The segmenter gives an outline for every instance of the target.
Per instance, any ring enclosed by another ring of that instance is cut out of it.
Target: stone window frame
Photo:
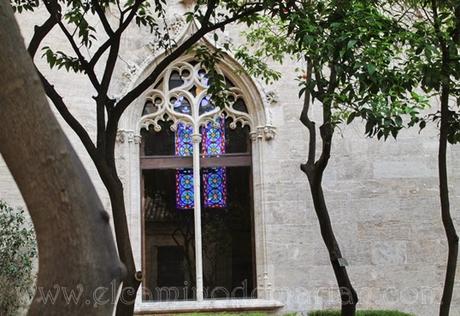
[[[245,98],[245,102],[252,121],[251,145],[254,219],[254,233],[257,291],[258,299],[207,300],[199,301],[147,302],[142,300],[142,290],[138,291],[135,307],[136,314],[142,314],[154,312],[179,312],[199,310],[205,311],[265,309],[277,309],[284,305],[273,299],[273,266],[269,263],[266,238],[266,207],[267,201],[264,193],[266,185],[264,181],[264,153],[276,134],[276,129],[271,123],[269,108],[271,102],[269,96],[264,93],[264,89],[242,70],[238,62],[227,54],[218,65],[219,69],[240,89]],[[143,93],[125,112],[120,121],[117,139],[117,167],[124,186],[127,213],[130,235],[136,267],[140,270],[142,263],[142,213],[141,188],[140,147],[141,140],[140,131],[142,127],[141,119],[146,99],[150,90]],[[125,88],[129,89],[135,86],[145,78],[166,54],[162,53],[145,61],[141,72],[134,78],[130,78]],[[195,31],[196,27],[195,23],[191,23],[176,42],[179,44]],[[195,57],[189,54],[177,59],[175,63],[190,60]],[[208,46],[211,51],[215,47],[206,39],[202,39],[199,44]]]

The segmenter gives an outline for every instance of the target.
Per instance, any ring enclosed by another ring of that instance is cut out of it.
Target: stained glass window
[[[178,126],[176,134],[176,156],[191,156],[193,152],[193,144],[192,140],[193,128],[192,126],[181,123],[179,123]]]
[[[222,167],[216,168],[208,168],[203,171],[203,183],[204,203],[204,207],[209,208],[225,208],[227,205],[227,193],[226,172],[226,168]]]
[[[204,207],[209,208],[225,208],[227,205],[227,189],[226,168],[222,167],[218,167],[216,168],[208,168],[203,171],[203,187]],[[202,130],[202,151],[205,156],[218,156],[225,153],[225,122],[223,118],[219,118],[215,123],[208,123]]]
[[[193,176],[193,169],[180,169],[176,171],[176,207],[179,209],[192,209],[194,206],[194,199]]]
[[[204,169],[202,177],[204,206],[206,208],[225,208],[227,205],[227,190],[226,169],[223,167]],[[220,118],[215,122],[208,123],[201,131],[202,135],[202,153],[206,156],[217,156],[225,153],[225,124],[223,118]],[[193,183],[193,171],[190,169],[178,169],[176,172],[176,207],[179,209],[190,209],[194,207]],[[193,149],[192,137],[193,129],[191,126],[179,123],[176,133],[176,156],[188,156],[192,155]]]
[[[193,169],[178,169],[176,172],[176,207],[179,209],[192,209],[194,206],[194,199],[193,176]],[[193,127],[182,123],[181,122],[178,126],[176,133],[176,148],[175,152],[176,156],[191,156],[193,151],[192,135],[193,131]]]

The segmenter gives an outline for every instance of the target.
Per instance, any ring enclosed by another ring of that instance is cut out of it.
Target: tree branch
[[[454,27],[452,38],[453,40],[456,44],[460,44],[460,3],[456,5],[454,13],[455,17],[455,29]]]
[[[54,27],[57,23],[57,22],[56,18],[51,15],[50,16],[41,26],[36,25],[34,29],[34,33],[28,47],[28,52],[32,59],[33,59],[42,41],[47,35]]]
[[[37,68],[37,72],[44,88],[45,92],[48,97],[53,103],[60,114],[69,126],[71,127],[81,140],[86,149],[93,160],[93,161],[97,160],[96,154],[97,155],[96,149],[89,135],[83,126],[79,122],[70,112],[67,107],[62,98],[56,90],[53,85],[52,86]]]
[[[311,94],[308,89],[305,89],[305,92],[303,108],[301,113],[300,120],[307,128],[309,132],[309,141],[308,156],[306,164],[302,165],[302,169],[305,172],[313,166],[316,158],[316,131],[315,122],[310,120],[309,114],[309,110],[311,103]],[[310,59],[307,57],[307,67],[305,79],[306,83],[310,82],[313,69],[313,66]]]
[[[90,68],[94,68],[98,61],[108,48],[112,46],[117,36],[121,37],[121,35],[124,31],[129,25],[132,20],[135,16],[136,12],[139,7],[145,0],[137,0],[134,5],[130,7],[131,9],[130,13],[124,22],[122,22],[119,28],[102,44],[94,54],[89,63]],[[123,11],[122,15],[126,14]]]
[[[126,108],[150,86],[154,83],[159,76],[170,63],[184,53],[206,34],[210,32],[218,29],[241,18],[258,12],[262,10],[263,6],[255,6],[231,17],[231,18],[225,20],[207,27],[203,26],[195,33],[187,39],[184,43],[179,46],[170,54],[163,59],[148,77],[124,96],[117,104],[114,110],[115,118],[119,118]]]
[[[324,99],[323,106],[323,123],[320,129],[320,133],[322,141],[322,149],[321,154],[318,160],[315,164],[319,170],[324,171],[328,163],[330,157],[332,142],[332,138],[334,129],[332,119],[331,106],[333,101],[332,96],[334,92],[337,87],[337,60],[333,60],[330,65],[331,70],[330,71],[329,82],[328,86],[327,95]]]
[[[114,32],[113,31],[110,24],[107,19],[107,18],[103,9],[100,5],[98,0],[91,0],[92,4],[101,22],[106,33],[110,36],[112,36]]]
[[[44,1],[45,6],[50,14],[49,18],[40,26],[35,26],[33,36],[29,44],[28,48],[28,52],[32,59],[33,60],[36,53],[42,41],[49,33],[54,27],[61,19],[61,8],[59,4],[55,1],[50,2],[48,1]]]
[[[63,21],[59,21],[58,24],[68,40],[70,44],[77,56],[81,64],[92,84],[96,90],[100,90],[100,84],[95,73],[91,67],[89,67],[89,63],[88,62],[82,54],[77,45],[74,39],[70,33],[66,28],[62,22]]]

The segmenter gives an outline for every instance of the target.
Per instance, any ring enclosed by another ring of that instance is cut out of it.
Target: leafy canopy
[[[275,19],[260,18],[254,28],[246,33],[247,45],[239,51],[252,50],[254,56],[260,57],[264,56],[280,62],[288,55],[299,60],[304,60],[310,65],[307,70],[299,69],[300,96],[306,92],[313,102],[317,100],[323,105],[323,123],[329,123],[335,126],[341,123],[350,123],[358,116],[366,121],[366,135],[388,138],[391,134],[394,138],[403,127],[419,122],[420,111],[428,105],[427,99],[416,91],[417,78],[406,72],[404,65],[405,61],[404,48],[409,39],[409,31],[401,27],[396,19],[381,8],[386,5],[386,1],[340,0],[326,1],[298,1],[296,10],[281,12],[280,17]]]

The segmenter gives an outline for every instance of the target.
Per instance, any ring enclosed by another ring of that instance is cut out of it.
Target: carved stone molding
[[[256,134],[258,139],[264,140],[268,141],[274,139],[276,135],[276,129],[274,126],[270,125],[266,125],[264,126],[258,126],[257,128],[257,132]]]
[[[152,52],[156,53],[160,49],[162,48],[158,46],[158,44],[162,38],[163,39],[166,34],[173,42],[177,42],[183,30],[185,29],[186,23],[183,16],[176,13],[172,16],[166,18],[166,23],[153,34],[154,35],[153,40],[149,42],[147,46]]]
[[[146,96],[146,102],[151,104],[153,112],[142,116],[138,124],[139,129],[153,127],[156,132],[161,130],[160,121],[172,121],[171,130],[176,131],[179,123],[183,123],[191,125],[195,134],[199,134],[201,127],[206,125],[211,122],[215,122],[217,118],[226,118],[230,119],[230,128],[235,129],[238,125],[245,126],[249,126],[251,131],[255,131],[254,120],[247,112],[240,111],[236,107],[237,100],[245,100],[242,91],[237,87],[230,87],[226,93],[228,98],[234,101],[219,107],[214,104],[207,93],[208,85],[208,78],[203,68],[198,64],[194,65],[188,61],[183,61],[179,60],[171,64],[163,77],[163,84],[158,88],[149,90]],[[180,75],[183,81],[181,85],[170,90],[167,83],[173,72]],[[195,96],[189,91],[194,88],[199,92]],[[187,111],[183,110],[179,110],[183,105],[187,105]],[[201,104],[205,104],[206,110],[202,111]]]
[[[129,80],[133,79],[136,74],[137,73],[139,69],[138,65],[134,64],[127,64],[127,69],[122,75]]]
[[[271,90],[269,91],[265,91],[265,98],[268,104],[273,106],[279,103],[279,97],[277,93],[275,91]]]
[[[131,130],[127,130],[119,129],[117,132],[116,138],[116,142],[119,143],[126,143],[124,142],[138,144],[141,142],[141,136],[137,134],[133,131]]]

